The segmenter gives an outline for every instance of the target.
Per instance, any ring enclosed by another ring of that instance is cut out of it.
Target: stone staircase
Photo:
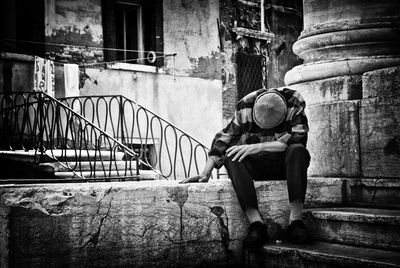
[[[2,169],[2,175],[0,175],[0,182],[5,183],[20,182],[18,183],[41,182],[65,182],[82,181],[82,177],[88,180],[95,181],[128,180],[147,180],[158,179],[157,173],[151,170],[144,170],[139,166],[139,172],[137,172],[138,164],[136,160],[131,160],[122,152],[109,153],[111,151],[79,150],[70,149],[68,150],[50,150],[47,155],[42,156],[33,150],[0,151],[0,165]],[[55,157],[58,161],[54,160]]]
[[[349,179],[344,181],[344,197],[343,207],[312,208],[305,210],[303,217],[313,237],[313,243],[309,245],[296,245],[279,241],[271,241],[258,251],[251,250],[246,252],[247,267],[385,267],[400,267],[400,180],[390,179]]]

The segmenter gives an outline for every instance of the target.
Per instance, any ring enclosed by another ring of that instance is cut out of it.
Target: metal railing
[[[0,150],[21,150],[26,151],[33,150],[37,156],[37,163],[55,161],[73,173],[77,177],[83,179],[95,179],[99,177],[113,178],[134,178],[139,176],[139,170],[149,169],[165,178],[182,179],[199,173],[199,167],[203,166],[207,160],[208,149],[198,141],[159,116],[133,101],[122,96],[92,96],[65,98],[57,100],[42,92],[20,92],[16,93],[0,93]],[[91,167],[89,172],[82,169],[82,161]]]
[[[120,95],[99,96],[89,96],[73,97],[60,99],[61,102],[80,114],[125,145],[132,149],[139,155],[139,159],[143,161],[146,165],[160,171],[163,176],[169,178],[180,179],[199,174],[199,167],[202,168],[206,161],[208,156],[208,148],[179,128],[144,107],[129,99]]]
[[[19,92],[17,93],[0,93],[0,150],[5,150],[25,152],[33,152],[36,164],[52,162],[56,163],[69,172],[73,173],[72,177],[84,180],[121,178],[139,178],[139,165],[145,166],[161,175],[158,171],[141,160],[136,152],[119,141],[66,105],[42,92]],[[90,168],[84,170],[82,166],[84,162]]]

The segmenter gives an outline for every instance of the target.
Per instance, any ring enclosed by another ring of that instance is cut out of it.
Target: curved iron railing
[[[146,167],[162,175],[155,169],[140,159],[136,152],[111,136],[104,130],[74,110],[75,108],[66,105],[42,92],[19,92],[17,93],[0,93],[0,149],[25,152],[33,151],[37,163],[50,162],[58,163],[66,170],[73,173],[73,177],[87,180],[99,178],[137,178],[139,174],[139,165]],[[83,169],[83,163],[90,168]]]
[[[199,174],[199,170],[206,162],[208,155],[208,148],[192,137],[180,129],[149,110],[124,96],[118,95],[99,96],[89,96],[73,97],[60,99],[61,102],[86,118],[92,123],[108,133],[122,143],[136,152],[141,160],[148,166],[160,171],[163,176],[169,178],[180,179]]]

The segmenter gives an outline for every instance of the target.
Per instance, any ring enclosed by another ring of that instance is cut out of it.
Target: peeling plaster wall
[[[248,224],[229,180],[213,180],[208,183],[196,184],[180,184],[169,181],[63,184],[4,186],[0,187],[0,267],[177,267],[214,267],[213,264],[236,264],[241,262],[241,242],[245,235]],[[287,222],[289,209],[286,182],[282,181],[263,181],[255,184],[259,199],[261,213],[268,223],[271,237],[276,237],[280,226],[284,227]],[[312,178],[309,183],[306,206],[311,207],[322,205],[341,204],[343,180],[339,179],[320,179]]]
[[[84,46],[103,47],[103,36],[101,4],[101,0],[46,0],[45,5],[45,42]],[[100,61],[104,58],[102,50],[71,47],[54,46],[48,45],[46,48],[46,53],[56,60],[68,60],[72,62],[84,62]]]
[[[177,75],[198,77],[210,79],[221,79],[221,69],[220,64],[222,59],[220,55],[217,21],[219,17],[219,0],[163,0],[164,29],[164,51],[167,53],[177,53],[174,61],[172,57],[166,58],[166,71]]]

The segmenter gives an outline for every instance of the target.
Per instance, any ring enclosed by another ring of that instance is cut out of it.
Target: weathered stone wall
[[[64,60],[72,62],[90,62],[103,60],[103,32],[101,6],[101,0],[88,0],[90,1],[80,0],[69,1],[61,0],[46,0],[45,5],[45,41],[51,43],[71,45],[72,46],[62,46],[46,45],[46,54],[57,60]],[[91,49],[76,47],[75,46],[99,47],[101,49]]]
[[[400,177],[400,75],[400,67],[394,67],[367,72],[362,76],[363,86],[363,99],[360,105],[360,135],[361,167],[364,176],[371,177],[377,176],[382,177]]]
[[[238,94],[236,86],[236,70],[235,53],[237,50],[237,43],[235,46],[234,38],[230,29],[234,26],[234,22],[237,18],[236,17],[236,13],[235,6],[233,1],[220,0],[220,39],[222,42],[223,50],[221,53],[224,57],[225,60],[222,63],[221,69],[222,75],[222,101],[223,99],[222,110],[224,124],[228,122],[232,117],[238,100],[237,97]]]
[[[211,79],[221,79],[221,73],[220,64],[222,59],[220,54],[219,48],[218,29],[216,20],[219,16],[219,0],[206,0],[200,1],[190,0],[186,1],[172,0],[163,0],[164,31],[164,49],[165,53],[177,53],[175,58],[169,57],[165,59],[167,73],[179,75],[190,76]]]
[[[398,71],[400,64],[400,41],[398,29],[400,25],[400,3],[395,1],[328,1],[304,0],[304,29],[293,47],[295,53],[304,59],[305,63],[295,67],[286,74],[285,81],[290,87],[300,90],[308,105],[307,111],[310,119],[309,149],[313,157],[308,173],[315,176],[382,177],[399,177],[400,161],[398,130],[399,114],[395,107],[399,104],[400,94],[399,90]]]
[[[239,263],[241,256],[241,243],[248,225],[229,180],[213,180],[208,183],[200,184],[179,184],[167,181],[111,183],[62,184],[27,186],[4,186],[0,188],[0,267],[55,266],[138,267],[204,267],[217,263]],[[267,182],[255,182],[262,215],[271,227],[270,232],[272,237],[279,230],[278,225],[285,226],[288,218],[288,200],[285,182],[271,181]],[[341,179],[311,179],[309,183],[306,206],[311,207],[338,204],[342,203],[342,189],[343,183]]]

